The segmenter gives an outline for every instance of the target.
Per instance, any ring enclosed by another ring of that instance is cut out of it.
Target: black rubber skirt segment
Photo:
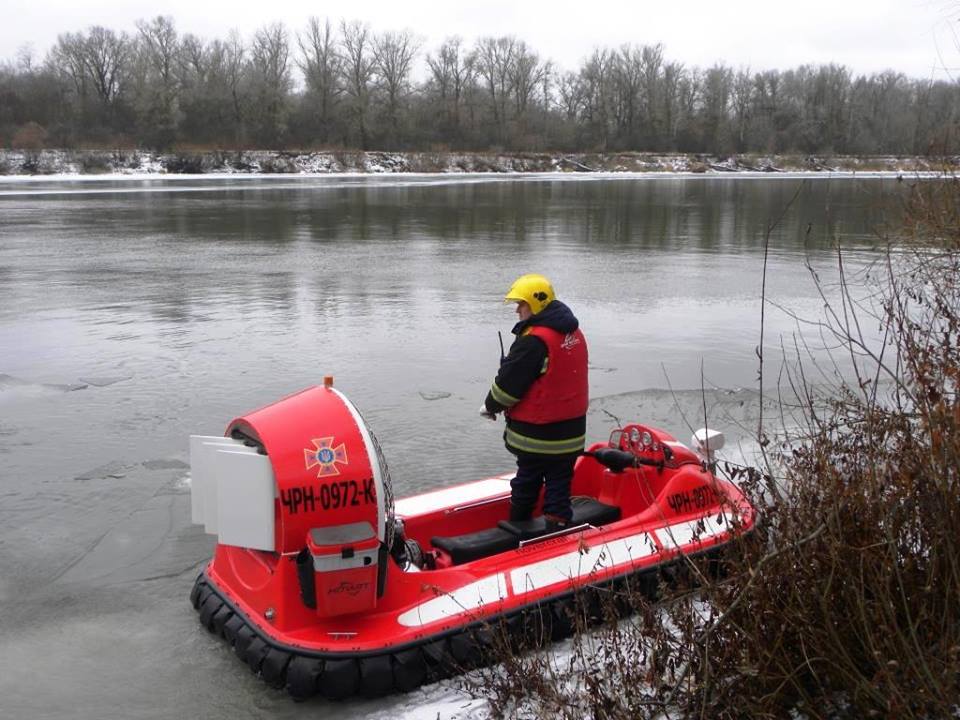
[[[190,595],[191,602],[199,614],[201,624],[214,634],[226,640],[240,660],[245,663],[271,687],[286,689],[295,701],[303,701],[318,695],[335,701],[358,694],[367,697],[378,697],[397,692],[407,692],[427,683],[457,674],[496,659],[496,649],[511,643],[531,647],[570,636],[578,626],[577,615],[588,623],[603,620],[603,596],[609,596],[611,588],[656,596],[662,565],[592,585],[535,604],[412,644],[377,653],[333,654],[312,653],[276,643],[259,632],[209,581],[205,573],[198,575]]]

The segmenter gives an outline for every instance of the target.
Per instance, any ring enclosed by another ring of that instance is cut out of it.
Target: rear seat
[[[538,537],[546,533],[546,525],[543,516],[520,522],[500,521],[497,527],[458,536],[439,536],[431,538],[431,544],[447,553],[451,558],[454,565],[460,564],[499,553],[518,548],[520,542]],[[603,525],[620,519],[621,513],[619,507],[604,504],[590,497],[576,497],[572,499],[573,511],[573,525]]]
[[[520,538],[499,527],[494,527],[477,532],[463,535],[445,537],[441,536],[431,538],[432,545],[443,550],[452,558],[453,564],[460,564],[509,550],[516,549],[519,545]]]

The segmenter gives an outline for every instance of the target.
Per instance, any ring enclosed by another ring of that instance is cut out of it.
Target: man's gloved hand
[[[481,404],[479,410],[479,414],[483,417],[492,421],[496,421],[496,414],[488,411],[485,402]]]

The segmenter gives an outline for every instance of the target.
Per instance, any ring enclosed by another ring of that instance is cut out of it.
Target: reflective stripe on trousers
[[[585,434],[573,438],[558,440],[542,440],[525,436],[507,427],[504,437],[507,445],[522,452],[543,455],[562,455],[582,452],[585,446]]]

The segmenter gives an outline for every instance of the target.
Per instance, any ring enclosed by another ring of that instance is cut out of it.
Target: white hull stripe
[[[510,484],[508,478],[512,478],[513,474],[480,481],[457,487],[447,488],[397,500],[395,504],[395,515],[402,517],[409,517],[417,515],[427,514],[455,506],[467,504],[500,496],[510,497]]]
[[[511,595],[517,597],[609,569],[628,570],[664,551],[670,551],[690,545],[698,546],[701,542],[730,531],[729,519],[723,515],[711,515],[695,520],[685,521],[626,537],[591,546],[587,542],[583,548],[509,570]],[[504,573],[498,573],[422,603],[398,616],[398,623],[407,627],[420,627],[448,618],[475,611],[488,605],[499,602],[508,596]]]
[[[484,606],[499,602],[507,596],[505,577],[502,572],[494,576],[487,577],[457,589],[450,593],[441,595],[417,606],[399,615],[397,619],[398,623],[406,627],[418,627],[430,624],[443,619],[478,610]]]
[[[583,552],[575,551],[517,568],[510,573],[512,587],[514,595],[520,595],[540,590],[553,585],[588,575],[594,572],[625,564],[635,563],[656,554],[658,550],[651,536],[647,532],[593,546]]]
[[[647,532],[590,547],[583,552],[576,551],[514,569],[510,574],[513,594],[520,595],[617,566],[635,564],[660,552],[654,542],[654,535]],[[729,523],[724,515],[719,523],[715,514],[697,520],[686,521],[656,529],[656,535],[664,550],[671,550],[702,541],[723,533],[729,529]]]
[[[673,524],[656,530],[657,537],[665,550],[671,550],[683,547],[692,543],[697,543],[728,531],[730,527],[729,519],[724,515],[719,513],[713,516],[713,514],[694,520]]]

